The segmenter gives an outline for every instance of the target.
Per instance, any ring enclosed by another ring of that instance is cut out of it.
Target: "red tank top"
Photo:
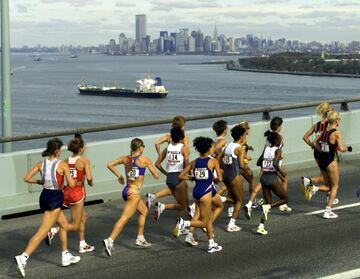
[[[80,170],[76,168],[76,164],[77,160],[81,157],[77,156],[79,157],[69,157],[68,160],[68,164],[70,171],[71,176],[72,176],[75,181],[75,187],[83,187],[84,185],[84,181],[85,177],[84,174],[84,170]]]

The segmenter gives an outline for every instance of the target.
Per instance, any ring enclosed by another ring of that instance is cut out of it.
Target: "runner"
[[[338,112],[332,111],[327,114],[328,122],[328,127],[319,135],[318,135],[314,142],[314,146],[319,153],[318,158],[318,164],[325,181],[325,183],[329,188],[324,190],[328,192],[330,189],[330,194],[324,214],[322,218],[328,219],[337,218],[338,216],[331,209],[333,202],[336,197],[339,186],[339,174],[338,163],[335,159],[335,155],[336,151],[343,152],[352,151],[352,146],[346,147],[344,146],[341,133],[337,129],[340,122],[340,116]],[[313,185],[307,187],[305,195],[307,200],[310,200],[316,193],[318,191],[323,189]]]
[[[87,244],[85,240],[85,226],[88,215],[85,209],[84,205],[86,194],[84,183],[86,177],[89,186],[93,186],[90,164],[89,160],[83,156],[85,149],[85,144],[80,134],[76,134],[74,138],[68,142],[68,150],[72,152],[72,156],[71,156],[63,162],[68,164],[72,176],[75,181],[75,187],[64,186],[64,201],[63,205],[70,208],[71,212],[71,222],[68,226],[67,231],[78,231],[79,235],[79,253],[84,253],[94,251],[95,247]],[[47,238],[45,238],[45,242],[50,246],[53,238],[58,232],[60,228],[52,228],[48,233]]]
[[[222,162],[223,176],[226,187],[231,200],[234,204],[234,209],[233,213],[226,230],[229,232],[234,232],[239,231],[242,229],[235,224],[237,218],[239,214],[243,200],[243,185],[242,180],[240,176],[240,169],[244,169],[244,159],[245,153],[241,145],[242,142],[246,141],[246,130],[238,125],[231,129],[231,135],[234,141],[230,143],[225,146],[223,151],[219,158]]]
[[[193,190],[193,196],[196,200],[200,216],[198,220],[185,221],[180,217],[177,223],[176,232],[179,236],[180,231],[187,227],[202,228],[206,228],[206,232],[209,240],[208,252],[211,253],[217,252],[222,250],[221,246],[214,242],[212,215],[213,214],[212,207],[212,196],[214,195],[213,180],[213,171],[215,170],[218,175],[217,181],[222,182],[222,175],[220,171],[219,162],[215,159],[208,156],[214,152],[214,144],[212,139],[204,137],[198,137],[194,139],[193,144],[195,148],[199,153],[200,157],[194,160],[180,173],[179,178],[185,180],[189,180],[191,179],[195,181],[195,186]],[[189,176],[189,171],[193,171],[193,176]]]
[[[257,229],[257,233],[265,235],[269,233],[265,229],[265,223],[267,220],[268,214],[271,208],[277,207],[287,203],[287,193],[283,185],[287,175],[285,171],[281,166],[282,158],[282,152],[281,148],[282,142],[282,138],[279,133],[267,131],[265,134],[268,143],[266,147],[258,161],[257,165],[262,167],[262,172],[260,181],[263,191],[263,195],[266,203],[262,206],[263,212],[260,223]],[[272,197],[272,192],[279,197],[278,201],[273,202]]]
[[[182,217],[183,212],[186,208],[188,204],[188,196],[187,192],[188,186],[186,182],[179,179],[179,175],[182,170],[189,164],[189,148],[180,142],[184,139],[184,132],[180,127],[175,127],[171,129],[171,141],[166,149],[165,148],[158,158],[155,165],[167,178],[166,183],[177,202],[176,204],[165,204],[159,202],[155,203],[155,212],[154,216],[155,220],[159,220],[160,216],[165,209],[176,210],[178,211],[177,218]],[[161,164],[166,157],[167,163],[166,171]]]
[[[167,187],[155,193],[156,194],[148,193],[146,195],[146,204],[149,210],[151,207],[154,203],[156,199],[162,198],[167,196],[171,196],[172,194],[171,190]],[[155,143],[155,148],[159,156],[161,155],[161,144],[166,143],[170,144],[171,140],[171,136],[169,132],[162,137],[158,139]],[[185,128],[185,120],[184,116],[179,115],[181,116],[175,116],[173,119],[172,124],[172,128],[177,127],[181,128],[183,131]],[[181,142],[183,144],[187,147],[189,148],[189,140],[187,135],[185,133],[184,138]]]
[[[60,244],[62,252],[62,266],[69,266],[70,264],[74,264],[80,261],[80,257],[72,255],[67,249],[67,229],[68,223],[66,218],[61,209],[64,197],[63,194],[63,188],[64,176],[70,188],[75,186],[75,182],[71,176],[69,168],[66,163],[62,162],[59,158],[61,154],[62,141],[57,138],[47,141],[47,148],[42,153],[42,157],[46,157],[44,161],[38,163],[25,175],[24,179],[25,183],[42,185],[43,189],[40,196],[39,202],[41,211],[44,211],[42,223],[40,227],[30,240],[24,252],[14,258],[17,265],[17,272],[20,277],[25,277],[25,267],[30,256],[37,248],[42,240],[46,237],[47,233],[56,222],[60,227],[59,232]],[[40,171],[41,180],[32,178]]]
[[[138,224],[138,235],[135,244],[144,247],[149,247],[152,245],[144,239],[144,227],[148,211],[148,210],[144,202],[141,198],[141,188],[144,181],[144,175],[147,167],[155,179],[159,178],[155,168],[149,158],[142,156],[145,146],[142,140],[138,138],[134,138],[131,142],[131,154],[126,156],[121,156],[107,164],[108,169],[117,177],[119,183],[123,185],[125,184],[125,178],[114,168],[118,165],[123,164],[125,168],[126,180],[126,185],[123,190],[122,194],[125,204],[122,214],[118,221],[115,224],[109,237],[103,240],[106,252],[110,258],[114,249],[114,242],[123,229],[126,224],[138,210],[139,213]]]

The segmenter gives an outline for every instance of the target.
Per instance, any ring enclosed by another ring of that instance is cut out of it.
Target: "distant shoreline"
[[[227,70],[237,71],[250,72],[260,73],[279,74],[293,75],[302,76],[306,76],[327,77],[334,77],[353,78],[360,78],[360,75],[352,74],[347,74],[327,73],[307,72],[300,72],[288,71],[268,70],[258,69],[244,68],[227,63]]]

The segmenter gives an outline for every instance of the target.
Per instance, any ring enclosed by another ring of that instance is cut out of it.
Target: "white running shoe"
[[[238,226],[234,224],[235,225],[228,225],[226,231],[229,232],[237,232],[241,230],[241,227]]]
[[[227,201],[227,197],[223,196],[220,196],[222,203],[225,203]]]
[[[189,229],[183,228],[180,232],[179,236],[186,235],[189,233]]]
[[[267,221],[268,214],[270,210],[270,205],[268,204],[264,204],[266,205],[262,205],[262,208],[264,221]]]
[[[257,208],[262,205],[264,204],[264,199],[262,198],[258,198],[260,199],[255,199],[253,203],[252,202],[252,207],[253,209]]]
[[[106,252],[109,257],[113,256],[112,255],[112,251],[114,251],[114,247],[113,243],[111,243],[108,239],[104,239],[103,242],[105,249]]]
[[[323,215],[323,218],[328,219],[334,219],[338,217],[339,216],[332,211],[325,211]]]
[[[95,247],[87,244],[84,246],[79,245],[79,253],[84,253],[91,252],[95,250]]]
[[[222,246],[221,246],[216,243],[212,244],[214,245],[209,245],[208,248],[208,253],[212,253],[221,251],[222,250]]]
[[[195,216],[196,207],[195,203],[193,203],[189,206],[188,207],[188,214],[191,219]]]
[[[315,195],[317,191],[315,190],[315,186],[311,185],[313,186],[308,186],[305,193],[305,199],[308,201],[310,201],[313,196]]]
[[[44,240],[45,242],[48,246],[51,246],[52,240],[54,238],[55,234],[56,233],[54,233],[50,230],[47,234],[47,235]]]
[[[78,256],[74,256],[69,252],[66,253],[66,254],[62,256],[62,266],[69,266],[71,264],[75,264],[79,262],[81,258]]]
[[[151,243],[147,242],[144,237],[143,239],[137,238],[135,244],[139,246],[144,247],[146,248],[151,247]]]
[[[197,246],[198,244],[198,243],[193,236],[193,235],[188,234],[185,239],[185,242],[191,246]]]
[[[235,207],[231,206],[229,207],[228,208],[228,217],[232,217],[234,209],[234,208]]]
[[[292,211],[292,207],[291,209],[287,204],[282,204],[284,205],[279,206],[279,210],[283,212],[291,212]]]
[[[154,219],[157,221],[159,220],[161,214],[165,209],[165,204],[158,202],[155,203]]]
[[[251,218],[252,206],[251,206],[248,204],[246,204],[243,209],[244,209],[244,214],[246,218],[246,219],[250,220]]]
[[[146,205],[148,209],[150,209],[153,203],[156,199],[156,195],[151,193],[147,193],[146,196]]]
[[[25,271],[26,263],[27,263],[25,258],[23,257],[25,256],[19,255],[17,256],[15,256],[14,259],[17,265],[17,272],[20,277],[23,278],[25,277]]]
[[[184,220],[182,218],[178,218],[178,220],[174,229],[173,232],[174,237],[179,237],[182,230],[185,229],[184,224]]]
[[[259,234],[266,235],[268,234],[268,231],[264,229],[266,228],[263,226],[258,226],[257,231],[255,231]]]
[[[301,185],[300,189],[303,194],[305,194],[309,185],[310,187],[312,184],[311,180],[309,178],[305,177],[301,177]]]

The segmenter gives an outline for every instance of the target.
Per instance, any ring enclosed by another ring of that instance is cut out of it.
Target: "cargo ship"
[[[168,92],[165,88],[160,77],[157,77],[154,79],[148,76],[145,78],[137,81],[137,85],[135,89],[130,89],[121,87],[117,85],[111,86],[106,86],[98,87],[93,85],[89,85],[82,82],[77,86],[80,95],[86,95],[105,96],[118,97],[122,97],[145,98],[163,98],[167,96]]]

